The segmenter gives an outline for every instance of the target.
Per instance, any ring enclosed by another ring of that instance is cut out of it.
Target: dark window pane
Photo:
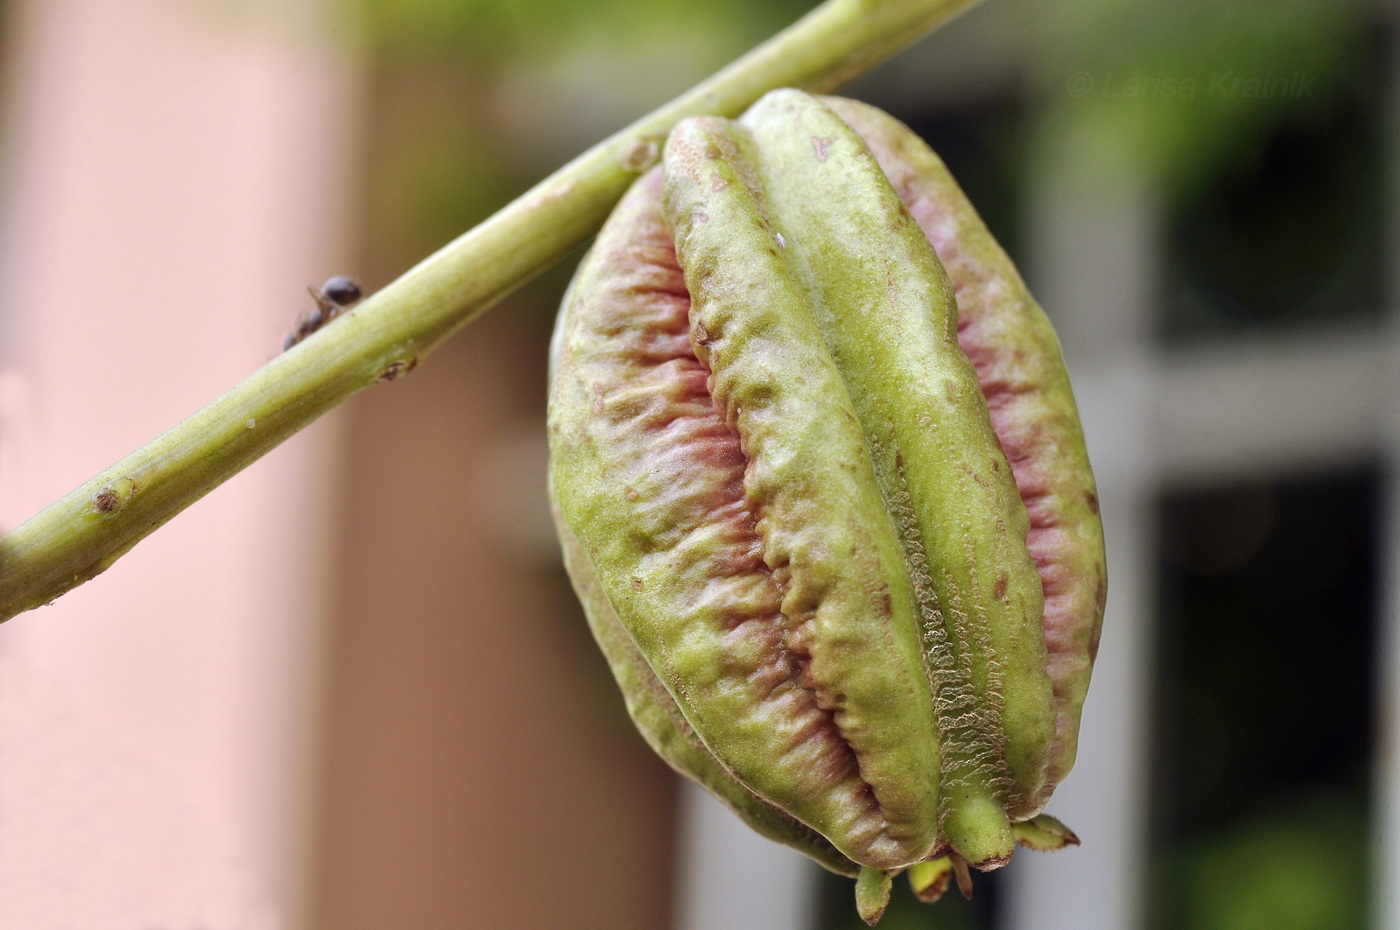
[[[1384,131],[1388,102],[1384,89],[1386,42],[1379,27],[1340,84],[1297,94],[1257,146],[1244,147],[1202,187],[1182,194],[1170,205],[1161,328],[1167,339],[1268,331],[1299,326],[1375,319],[1382,310],[1382,253],[1386,199]]]
[[[1159,930],[1268,927],[1272,930],[1340,930],[1364,927],[1368,851],[1366,820],[1374,689],[1371,665],[1375,638],[1378,478],[1370,471],[1310,479],[1170,493],[1161,502],[1159,549],[1160,590],[1153,776],[1149,927]]]

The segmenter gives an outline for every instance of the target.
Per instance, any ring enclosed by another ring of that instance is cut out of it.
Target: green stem
[[[697,87],[584,153],[477,227],[453,241],[336,322],[280,356],[186,420],[60,499],[0,540],[0,620],[44,604],[102,572],[140,540],[208,492],[358,390],[410,371],[442,340],[591,236],[637,173],[655,161],[662,140],[678,120],[696,114],[737,115],[768,90],[788,85],[822,92],[839,86],[974,4],[978,0],[828,0],[803,19]]]

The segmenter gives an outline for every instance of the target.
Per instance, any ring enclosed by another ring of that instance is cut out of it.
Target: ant
[[[338,275],[327,280],[318,291],[308,285],[308,291],[316,304],[316,309],[307,316],[300,319],[292,333],[288,334],[283,343],[283,351],[288,350],[333,320],[342,311],[352,306],[362,298],[361,287],[349,277]]]

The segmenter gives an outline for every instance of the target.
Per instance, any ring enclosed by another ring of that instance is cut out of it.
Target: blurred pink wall
[[[11,5],[7,39],[7,110],[0,143],[0,527],[6,529],[192,411],[272,356],[296,315],[310,304],[303,287],[337,271],[354,81],[331,30],[315,28],[310,2],[227,4],[172,0],[32,0]],[[331,497],[333,428],[321,423],[181,515],[87,587],[0,627],[0,929],[64,927],[281,928],[298,922],[308,825],[304,823],[315,693],[323,518]]]

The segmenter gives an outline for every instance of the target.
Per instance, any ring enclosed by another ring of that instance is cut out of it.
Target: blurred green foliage
[[[766,36],[816,5],[809,0],[710,0],[704,4],[683,0],[407,0],[342,0],[380,48],[393,53],[421,56],[435,51],[507,62],[524,49],[549,51],[582,39],[590,41],[605,35],[609,42],[621,45],[646,43],[657,31],[685,30],[698,35],[721,30],[739,39]]]
[[[1142,179],[1182,192],[1200,188],[1230,159],[1262,145],[1283,111],[1327,108],[1345,88],[1349,63],[1365,43],[1366,7],[1357,0],[1177,0],[1171,4],[1141,0],[1077,0],[1034,7],[1032,32],[1046,59],[1041,85],[1044,158],[1063,159],[1080,170],[1081,178],[1099,185],[1109,178]]]
[[[1356,110],[1379,110],[1375,75],[1355,66],[1374,46],[1374,8],[1357,0],[1068,0],[1052,4],[1013,0],[986,0],[1015,7],[1020,60],[1011,63],[1031,92],[1010,138],[1031,140],[1005,152],[1016,172],[1052,170],[1097,190],[1115,181],[1166,195],[1172,227],[1163,331],[1173,336],[1372,312],[1378,304],[1379,228],[1372,170],[1379,140],[1362,138],[1351,119]],[[708,74],[814,7],[814,0],[717,0],[704,4],[664,0],[339,0],[369,41],[376,93],[368,165],[373,173],[366,219],[390,241],[372,276],[384,281],[475,223],[578,151]],[[1332,133],[1339,120],[1350,121],[1312,184],[1297,185],[1296,173],[1268,180],[1269,164],[1290,126]],[[1009,248],[1017,246],[1018,206],[983,201]],[[1254,177],[1281,185],[1271,213],[1238,201]]]
[[[1161,896],[1152,926],[1201,930],[1361,930],[1368,925],[1365,869],[1360,867],[1368,841],[1365,818],[1356,806],[1340,800],[1322,799],[1296,809],[1283,809],[1220,834],[1192,842],[1166,863],[1160,885],[1171,892]]]
[[[371,288],[386,283],[427,254],[476,224],[573,155],[699,80],[814,7],[812,0],[721,0],[704,4],[667,0],[344,0],[342,16],[364,37],[369,63],[367,130],[362,158],[366,180],[359,226],[376,231],[358,265]]]
[[[1095,192],[1114,185],[1148,194],[1164,211],[1158,332],[1171,339],[1259,333],[1297,326],[1348,321],[1373,323],[1383,309],[1389,63],[1385,12],[1360,0],[1182,0],[1169,4],[1135,0],[1077,0],[1028,8],[1037,100],[1028,168]]]

